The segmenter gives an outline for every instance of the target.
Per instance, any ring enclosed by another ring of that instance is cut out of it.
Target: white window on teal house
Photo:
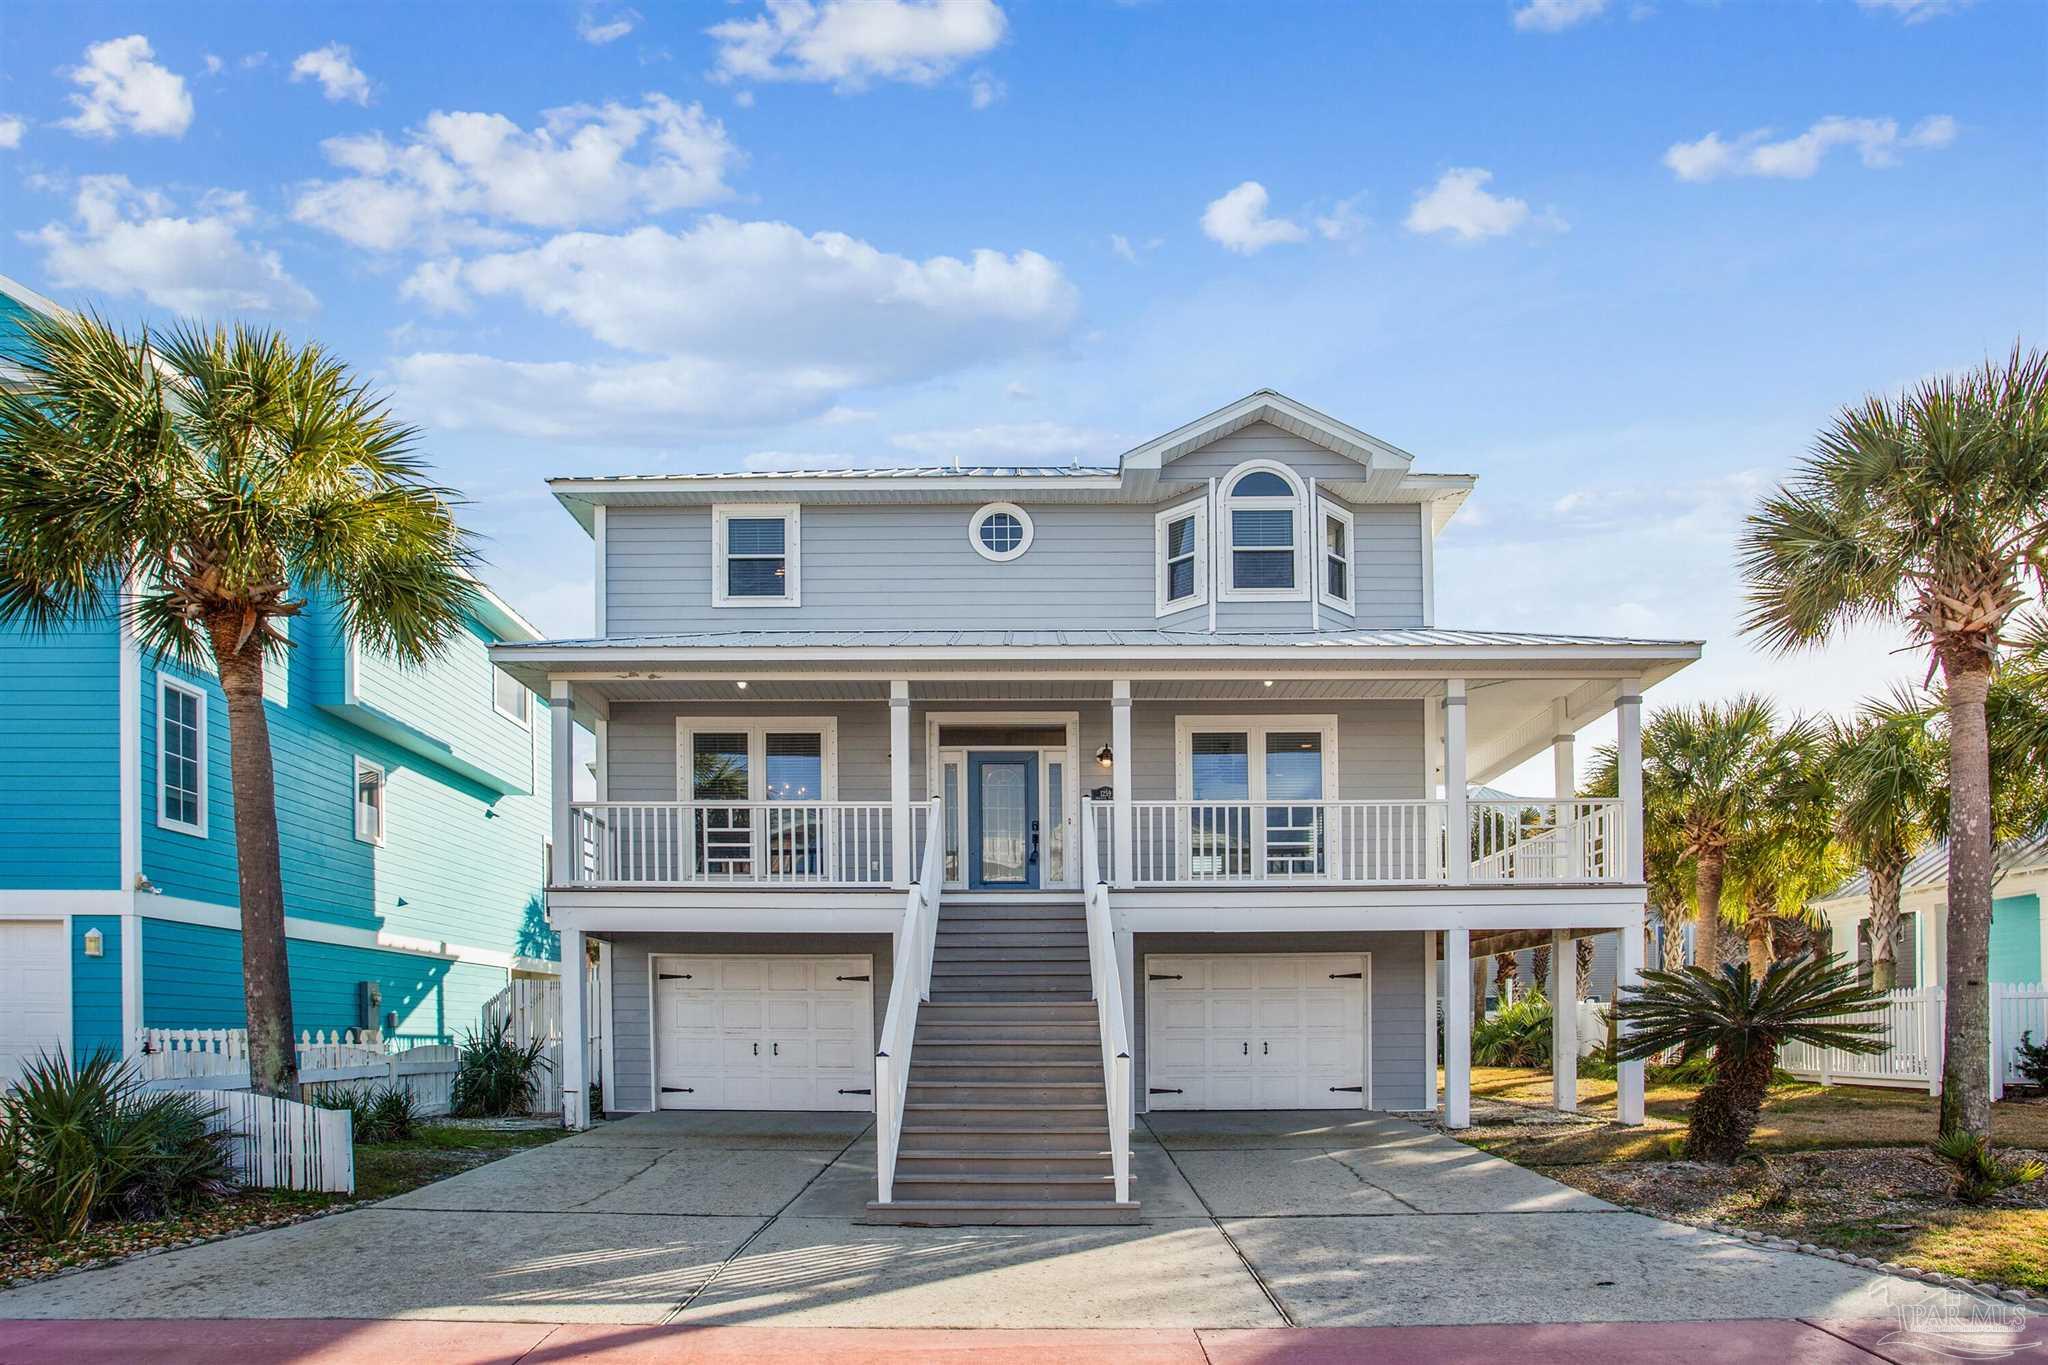
[[[796,606],[800,604],[800,512],[796,506],[733,506],[715,507],[713,519],[713,601],[715,606]]]
[[[1191,503],[1161,511],[1155,518],[1156,564],[1156,615],[1162,616],[1208,603],[1208,552],[1205,509],[1202,503]]]
[[[523,726],[530,726],[530,712],[531,692],[502,668],[493,667],[493,705],[497,712]]]
[[[160,676],[158,701],[159,717],[158,754],[158,824],[164,828],[202,838],[206,837],[206,700],[202,691]]]
[[[1302,490],[1290,471],[1268,462],[1258,462],[1232,474],[1224,484],[1223,515],[1227,543],[1222,600],[1306,600],[1306,586],[1300,575],[1299,519],[1302,508]]]
[[[385,769],[359,757],[355,762],[355,837],[361,841],[381,846],[385,842],[387,783]]]

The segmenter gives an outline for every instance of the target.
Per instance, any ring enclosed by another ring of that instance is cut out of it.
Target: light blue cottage
[[[295,1026],[302,1030],[392,1024],[399,1034],[457,1038],[513,974],[554,974],[557,947],[543,914],[550,763],[547,703],[490,664],[489,645],[538,639],[538,631],[481,584],[471,621],[440,659],[414,670],[354,647],[342,636],[333,603],[316,599],[288,625],[293,646],[268,681]],[[234,1028],[244,1024],[233,794],[224,696],[210,673],[153,660],[112,616],[44,636],[0,629],[0,767],[15,798],[0,807],[0,1085],[40,1050],[132,1049],[138,1028]],[[0,352],[22,310],[54,305],[0,277]]]

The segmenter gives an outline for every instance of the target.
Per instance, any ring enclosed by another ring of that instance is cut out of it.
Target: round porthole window
[[[969,530],[970,543],[982,557],[999,562],[1012,560],[1022,555],[1030,546],[1033,535],[1032,519],[1021,507],[1006,503],[993,503],[980,508],[971,519]]]

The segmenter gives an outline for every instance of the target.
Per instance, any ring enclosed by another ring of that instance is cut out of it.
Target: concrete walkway
[[[1775,1251],[1629,1213],[1398,1119],[1370,1114],[1154,1115],[1134,1147],[1134,1169],[1147,1223],[1117,1228],[925,1229],[860,1224],[874,1181],[874,1142],[862,1115],[664,1114],[629,1119],[471,1171],[371,1208],[0,1293],[0,1319],[307,1318],[804,1327],[1220,1329],[1765,1319],[1890,1322],[1917,1305],[1959,1310],[1978,1301],[1820,1259]]]

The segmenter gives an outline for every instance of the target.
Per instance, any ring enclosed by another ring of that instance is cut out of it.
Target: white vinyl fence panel
[[[1844,1021],[1877,1023],[1882,1029],[1883,1051],[1868,1055],[1854,1055],[1838,1049],[1818,1049],[1802,1044],[1790,1044],[1781,1053],[1779,1066],[1794,1075],[1828,1085],[1840,1083],[1926,1088],[1930,1093],[1939,1093],[1944,1057],[1945,992],[1935,987],[1888,991],[1880,1008],[1841,1017]],[[2030,1032],[2036,1041],[2048,1039],[2048,986],[2037,983],[2016,985],[1994,984],[1991,988],[1991,1086],[1994,1099],[2002,1097],[2007,1086],[2022,1082],[2017,1055],[2022,1036]]]
[[[375,1030],[303,1032],[297,1045],[300,1099],[309,1103],[321,1095],[338,1089],[398,1085],[408,1090],[422,1116],[440,1116],[449,1113],[458,1061],[454,1045],[435,1043],[396,1050]],[[141,1029],[138,1053],[130,1061],[140,1079],[148,1089],[243,1091],[250,1087],[246,1030],[191,1030]]]
[[[522,1048],[538,1040],[546,1044],[540,1056],[544,1064],[538,1075],[532,1112],[540,1115],[561,1112],[560,1072],[562,1037],[561,988],[559,978],[517,978],[485,1003],[481,1016],[485,1031],[498,1031]],[[606,1003],[597,975],[593,972],[585,988],[587,1053],[585,1075],[594,1078],[602,1075],[600,1056],[606,1040]]]
[[[353,1138],[350,1113],[238,1090],[199,1089],[189,1092],[215,1111],[208,1121],[209,1130],[229,1132],[228,1155],[239,1184],[254,1188],[277,1188],[336,1193],[354,1192]]]

